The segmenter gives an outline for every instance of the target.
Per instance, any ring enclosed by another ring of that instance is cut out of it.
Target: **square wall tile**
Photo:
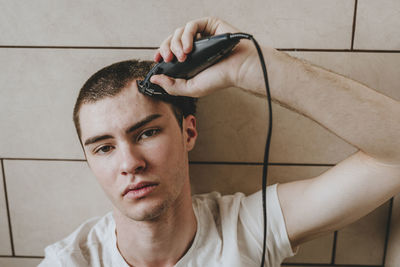
[[[312,63],[360,82],[381,93],[400,101],[400,91],[397,86],[400,84],[400,75],[398,75],[398,71],[400,68],[400,53],[365,53],[325,52],[297,52],[293,53],[290,53],[290,55],[306,60]]]
[[[0,167],[0,255],[12,255],[11,242],[7,211],[5,194],[1,164]]]
[[[354,47],[356,49],[368,49],[391,50],[400,50],[400,21],[399,17],[400,9],[400,2],[397,0],[382,0],[378,1],[370,0],[358,0],[357,16],[356,31],[355,30]]]
[[[131,1],[115,0],[100,1],[95,4],[91,2],[74,2],[66,0],[54,2],[50,0],[40,0],[34,2],[26,0],[22,1],[6,1],[1,5],[0,28],[1,35],[0,44],[5,45],[40,45],[63,46],[133,46],[158,47],[162,40],[171,34],[175,28],[184,26],[186,22],[200,17],[211,16],[219,17],[233,24],[242,31],[251,33],[262,43],[266,43],[275,47],[320,48],[334,48],[338,49],[350,47],[354,5],[353,1],[341,0],[322,1],[314,0],[305,0],[301,1],[293,0],[256,0],[249,3],[244,1],[236,0],[227,0],[215,1],[211,0],[197,1],[191,0],[187,1],[173,0],[166,2],[153,0],[145,1]]]
[[[196,146],[190,154],[191,161],[217,161],[240,162],[262,162],[268,126],[267,111],[267,104],[265,99],[254,96],[235,88],[220,91],[199,100],[197,114],[199,135]],[[273,103],[273,115],[274,121],[272,138],[270,150],[270,162],[289,163],[337,163],[357,150],[313,121],[303,116]]]
[[[335,262],[337,264],[347,264],[370,265],[378,265],[382,264],[384,252],[385,239],[387,228],[387,223],[389,207],[388,202],[377,209],[365,217],[338,232]]]
[[[190,164],[190,177],[192,190],[192,194],[200,194],[215,191],[219,192],[224,195],[229,194],[233,194],[236,192],[242,192],[248,195],[256,192],[261,189],[261,184],[262,166],[236,165],[208,164]]]
[[[38,161],[5,160],[5,166],[11,219],[16,255],[29,256],[43,256],[45,247],[67,236],[87,219],[96,216],[100,216],[111,210],[111,205],[85,162]]]
[[[355,153],[357,149],[324,128],[312,120],[300,114],[294,112],[278,105],[273,105],[274,120],[273,131],[271,142],[270,162],[287,163],[330,164],[335,164]],[[260,145],[266,142],[260,140]],[[260,148],[264,149],[262,145]]]
[[[247,162],[261,162],[263,158],[263,153],[264,149],[262,145],[265,141],[267,130],[267,108],[265,100],[246,93],[238,89],[229,88],[212,94],[199,99],[197,113],[197,125],[199,133],[195,148],[190,154],[190,159],[194,161],[224,161]]]
[[[9,257],[11,258],[5,258],[1,257],[0,260],[0,266],[7,267],[37,267],[42,260],[43,259],[29,258],[15,258]]]
[[[296,256],[289,258],[284,261],[286,263],[311,263],[315,264],[319,263],[323,263],[327,264],[331,262],[334,236],[334,234],[330,234],[318,238],[314,240],[305,243],[300,246]]]
[[[242,192],[247,195],[260,191],[262,186],[261,180],[262,176],[262,166],[247,165],[213,164],[190,164],[190,176],[193,194],[198,194],[216,191],[222,194],[233,194],[236,192]],[[303,179],[314,178],[330,168],[328,167],[294,166],[269,166],[267,180],[269,186],[276,183],[284,183]]]
[[[385,266],[388,267],[395,267],[400,266],[400,210],[400,195],[397,195],[394,199],[393,203],[392,216],[391,220],[389,237],[387,251]]]
[[[0,134],[0,157],[13,158],[42,158],[83,159],[84,157],[76,134],[72,119],[73,107],[79,91],[86,80],[98,70],[112,63],[133,58],[150,59],[154,51],[148,50],[120,50],[50,49],[0,49],[0,57],[4,63],[0,65],[1,78],[0,103],[0,118],[2,130]]]

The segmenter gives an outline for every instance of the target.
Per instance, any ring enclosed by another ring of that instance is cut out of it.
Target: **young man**
[[[102,218],[88,221],[66,239],[48,247],[43,266],[260,266],[262,247],[261,193],[246,197],[241,194],[222,197],[215,193],[191,198],[189,181],[187,152],[193,148],[197,135],[194,108],[187,109],[185,98],[170,104],[145,96],[138,92],[135,80],[143,77],[149,67],[147,63],[125,62],[111,66],[91,77],[82,89],[75,108],[75,121],[88,163],[114,206],[114,211]],[[374,209],[400,191],[400,115],[400,103],[361,84],[290,57],[271,48],[262,47],[267,65],[273,100],[314,120],[359,149],[356,153],[318,177],[268,188],[268,234],[266,266],[279,266],[284,258],[292,255],[298,245],[322,234],[336,230],[358,219]],[[250,42],[243,40],[229,57],[187,81],[159,75],[152,78],[152,82],[160,85],[171,94],[198,97],[232,85],[259,95],[265,95],[264,83],[256,51]],[[164,41],[155,56],[156,62],[162,58],[168,62],[175,56],[183,62],[192,48],[193,37],[199,33],[205,36],[239,31],[226,23],[212,17],[191,21]]]

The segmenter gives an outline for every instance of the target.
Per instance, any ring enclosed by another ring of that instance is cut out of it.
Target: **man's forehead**
[[[100,131],[106,131],[118,127],[134,123],[152,114],[160,114],[167,115],[173,112],[172,111],[167,104],[161,101],[153,99],[138,92],[136,85],[136,84],[125,88],[118,94],[114,96],[105,98],[92,103],[86,103],[82,105],[79,114],[82,137],[86,135],[94,134]]]

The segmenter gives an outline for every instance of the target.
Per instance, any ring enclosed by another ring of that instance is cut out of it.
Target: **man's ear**
[[[196,126],[196,119],[193,115],[189,115],[184,118],[183,119],[182,128],[184,137],[184,141],[186,146],[187,151],[191,151],[194,148],[195,144],[198,134]]]

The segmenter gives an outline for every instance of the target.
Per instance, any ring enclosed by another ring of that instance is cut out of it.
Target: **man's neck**
[[[197,222],[192,206],[190,194],[189,195],[189,201],[179,200],[167,210],[160,217],[155,220],[138,222],[126,217],[118,211],[113,212],[116,224],[117,244],[119,251],[127,263],[132,266],[143,266],[147,267],[158,266],[174,266],[184,255],[190,247],[194,239],[197,228]]]

